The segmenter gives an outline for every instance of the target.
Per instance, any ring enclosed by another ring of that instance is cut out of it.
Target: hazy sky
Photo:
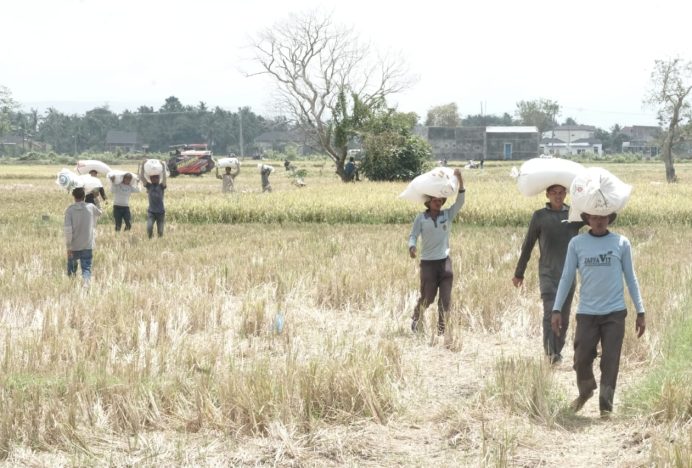
[[[556,100],[563,108],[559,121],[571,116],[581,123],[607,128],[613,125],[656,124],[655,111],[642,105],[655,59],[678,56],[692,60],[689,1],[650,0],[641,7],[634,1],[584,0],[567,2],[527,0],[426,1],[328,0],[188,0],[1,0],[0,81],[25,108],[52,105],[65,113],[81,112],[106,103],[116,112],[142,105],[160,107],[168,96],[175,95],[185,104],[196,105],[200,101],[230,109],[248,105],[257,113],[272,115],[271,83],[262,78],[247,78],[240,72],[247,67],[249,37],[294,13],[319,8],[332,14],[335,21],[354,27],[361,37],[381,50],[402,53],[417,82],[390,101],[404,111],[416,111],[423,119],[429,107],[456,101],[462,115],[480,113],[482,104],[487,114],[514,113],[517,101],[544,98]]]

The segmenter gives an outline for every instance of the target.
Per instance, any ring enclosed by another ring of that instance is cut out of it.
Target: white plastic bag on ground
[[[237,170],[238,169],[240,164],[238,159],[233,157],[226,157],[218,160],[217,165],[220,168],[224,168],[229,167],[233,169],[233,170]]]
[[[624,208],[629,199],[632,189],[631,185],[626,184],[617,177],[605,169],[597,167],[591,167],[575,177],[571,185],[571,203],[568,221],[581,221],[581,213],[605,216],[617,212]]]
[[[528,160],[522,164],[519,169],[513,168],[510,176],[517,178],[517,186],[522,195],[527,196],[534,196],[544,192],[549,186],[558,184],[569,190],[574,178],[585,170],[584,166],[576,162],[564,159],[545,157],[540,157]]]
[[[430,171],[420,175],[413,179],[399,197],[413,202],[424,203],[428,197],[447,198],[457,194],[459,189],[459,182],[452,168],[444,167],[438,167]]]
[[[78,160],[75,170],[78,174],[88,174],[90,171],[95,170],[100,174],[106,174],[111,171],[110,167],[106,164],[98,160]]]
[[[70,192],[75,188],[79,187],[81,183],[78,175],[69,169],[63,168],[57,175],[56,184],[62,188]]]
[[[135,185],[138,181],[138,177],[135,173],[121,170],[111,170],[107,175],[108,180],[110,180],[112,184],[119,184],[123,182],[123,178],[126,174],[130,174],[132,177],[131,185]]]

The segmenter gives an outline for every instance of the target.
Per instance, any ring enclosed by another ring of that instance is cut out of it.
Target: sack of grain
[[[69,169],[63,168],[57,175],[56,184],[62,188],[70,192],[75,188],[79,187],[81,183],[78,175]]]
[[[240,164],[238,159],[234,157],[226,157],[219,159],[217,162],[217,166],[220,168],[224,168],[229,167],[233,170],[237,170],[239,168]]]
[[[571,197],[571,203],[568,221],[581,221],[581,213],[605,216],[623,209],[628,201],[633,187],[625,183],[607,170],[599,167],[590,167],[575,177],[570,187]]]
[[[103,187],[101,180],[97,178],[87,174],[85,175],[81,175],[77,176],[80,185],[77,186],[82,186],[87,194],[93,191]]]
[[[120,170],[112,170],[107,174],[107,178],[110,180],[112,184],[119,184],[123,182],[123,178],[126,174],[130,174],[132,177],[131,185],[135,185],[138,181],[137,175],[131,172],[124,171]]]
[[[75,170],[79,175],[87,174],[94,169],[99,174],[106,174],[111,171],[110,167],[106,164],[100,161],[96,160],[78,160]]]
[[[273,166],[259,163],[257,166],[260,173],[267,171],[271,174],[274,170]]]
[[[420,175],[413,179],[399,197],[407,200],[419,203],[424,203],[429,197],[444,198],[450,197],[458,193],[459,187],[459,182],[452,168],[444,167],[438,167],[430,171]]]
[[[573,180],[576,176],[584,171],[584,166],[576,162],[564,159],[548,157],[542,157],[530,159],[523,163],[519,169],[513,168],[510,175],[517,179],[517,186],[520,192],[525,196],[534,196],[543,192],[549,187],[553,185],[560,185],[569,190]]]

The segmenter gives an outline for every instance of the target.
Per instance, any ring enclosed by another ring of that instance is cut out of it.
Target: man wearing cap
[[[515,287],[520,287],[523,283],[526,268],[536,241],[538,241],[540,254],[539,261],[539,279],[540,291],[543,304],[543,342],[545,353],[553,364],[559,363],[562,359],[561,351],[564,347],[574,289],[574,284],[569,290],[562,307],[562,329],[559,335],[554,334],[551,327],[551,317],[556,294],[563,268],[566,251],[569,242],[584,224],[580,222],[572,223],[568,222],[569,206],[564,203],[567,192],[566,188],[560,185],[551,185],[546,190],[546,196],[549,201],[543,208],[534,212],[524,239],[512,282]]]
[[[555,334],[560,335],[562,326],[561,308],[566,300],[578,270],[580,278],[579,304],[577,309],[574,349],[574,369],[576,373],[579,395],[570,406],[575,412],[581,409],[597,387],[592,366],[597,354],[597,345],[601,344],[599,409],[602,417],[608,418],[613,409],[613,400],[619,368],[620,355],[625,331],[625,319],[627,312],[624,297],[623,276],[636,311],[635,331],[640,338],[645,330],[644,307],[633,265],[630,241],[626,237],[609,231],[608,227],[616,218],[615,212],[607,215],[582,214],[582,218],[590,227],[589,232],[577,236],[570,241],[552,315],[552,327]]]

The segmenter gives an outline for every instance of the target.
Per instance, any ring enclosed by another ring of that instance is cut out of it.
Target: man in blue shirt
[[[420,297],[414,309],[411,328],[414,332],[419,330],[419,322],[421,314],[434,300],[439,289],[438,312],[438,335],[444,334],[445,328],[446,316],[450,308],[453,273],[451,261],[449,257],[449,235],[453,219],[464,204],[465,198],[465,192],[461,171],[457,168],[453,171],[459,182],[459,191],[455,203],[448,209],[444,210],[440,209],[445,202],[446,198],[429,197],[425,204],[427,208],[425,212],[418,214],[414,221],[409,237],[409,253],[411,258],[416,258],[417,254],[416,243],[420,235],[422,242],[422,248],[420,266]]]
[[[590,227],[589,232],[573,238],[569,243],[563,271],[556,296],[551,323],[555,334],[560,334],[562,317],[560,311],[578,271],[580,275],[580,299],[577,312],[574,348],[574,368],[576,373],[579,396],[570,405],[575,412],[581,409],[597,387],[592,366],[597,354],[597,346],[600,341],[602,352],[600,366],[601,370],[599,404],[602,417],[609,417],[613,409],[613,400],[619,368],[620,356],[625,330],[626,307],[624,297],[623,276],[637,313],[635,328],[638,338],[645,332],[645,311],[633,265],[630,241],[624,236],[610,232],[607,227],[616,217],[615,213],[605,216],[583,214],[582,218]]]

